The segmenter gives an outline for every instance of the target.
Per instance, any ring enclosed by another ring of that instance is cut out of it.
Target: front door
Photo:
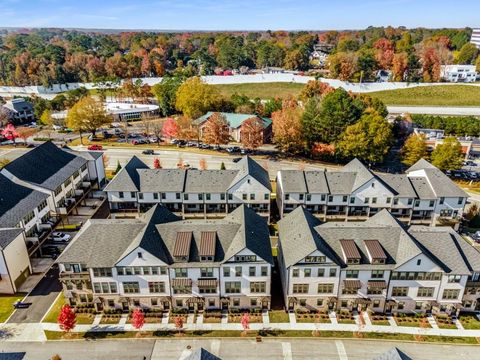
[[[128,303],[127,302],[123,302],[122,304],[122,308],[124,311],[128,311],[129,309]]]
[[[163,309],[165,310],[169,310],[170,306],[170,303],[168,301],[164,301],[166,302],[163,302]]]

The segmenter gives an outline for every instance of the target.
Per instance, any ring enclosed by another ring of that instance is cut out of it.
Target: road
[[[404,113],[417,114],[437,115],[441,115],[476,116],[480,116],[480,107],[452,107],[430,106],[387,106],[387,109],[390,114],[400,114]]]
[[[27,360],[49,359],[57,353],[63,360],[80,359],[130,359],[140,360],[144,358],[151,360],[174,360],[183,359],[190,354],[191,350],[202,347],[224,360],[235,359],[288,359],[361,360],[372,359],[395,346],[415,360],[430,359],[472,359],[477,358],[479,346],[441,345],[379,341],[320,339],[264,339],[260,344],[250,339],[206,339],[202,340],[188,339],[156,340],[144,340],[138,339],[122,340],[79,341],[45,342],[46,343],[4,342],[0,343],[0,350],[6,352],[25,352]]]
[[[44,315],[53,303],[60,292],[62,288],[58,278],[58,266],[54,265],[45,275],[23,302],[31,303],[30,307],[23,309],[17,309],[8,320],[8,323],[35,323],[40,322]]]

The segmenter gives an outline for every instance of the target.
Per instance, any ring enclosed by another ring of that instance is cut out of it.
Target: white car
[[[60,232],[54,232],[51,237],[52,241],[55,242],[67,242],[71,239],[71,235]]]

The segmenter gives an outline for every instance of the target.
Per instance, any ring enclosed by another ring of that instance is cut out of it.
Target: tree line
[[[413,123],[422,128],[444,130],[447,135],[466,136],[480,136],[480,118],[473,116],[438,116],[430,115],[412,114],[411,117]]]

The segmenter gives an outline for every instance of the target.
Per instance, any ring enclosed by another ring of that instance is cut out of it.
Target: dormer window
[[[383,248],[378,240],[364,240],[364,242],[367,252],[368,257],[371,264],[385,264],[386,262],[387,256]]]
[[[359,264],[361,259],[361,256],[356,244],[354,240],[350,240],[342,239],[344,240],[340,240],[344,261],[348,264]]]
[[[324,256],[307,256],[304,261],[307,263],[325,263],[326,261],[326,257]]]
[[[201,261],[212,261],[214,260],[216,244],[216,231],[206,231],[201,233],[200,245],[199,246],[199,256]]]
[[[175,261],[188,261],[189,256],[192,237],[192,232],[177,232],[177,236],[175,242],[173,253],[172,255],[173,255]]]
[[[143,256],[142,252],[138,252],[137,255],[140,260],[141,258],[142,260]]]

